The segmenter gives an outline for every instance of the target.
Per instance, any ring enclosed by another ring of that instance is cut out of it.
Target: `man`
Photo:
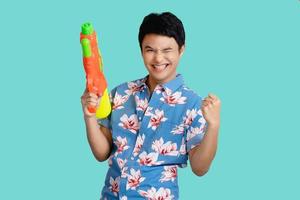
[[[183,77],[176,72],[179,61],[184,52],[185,46],[185,34],[182,22],[172,13],[166,12],[159,14],[152,13],[145,17],[140,27],[139,34],[139,42],[144,63],[149,74],[144,78],[122,84],[116,87],[111,91],[112,113],[105,119],[96,121],[95,115],[87,110],[88,105],[97,106],[100,99],[94,94],[85,91],[81,99],[89,144],[96,159],[100,161],[108,160],[109,166],[101,199],[179,199],[177,176],[177,167],[185,167],[189,158],[193,172],[198,176],[204,175],[208,170],[215,155],[217,147],[218,130],[220,125],[220,101],[217,96],[211,94],[203,100],[183,83]]]

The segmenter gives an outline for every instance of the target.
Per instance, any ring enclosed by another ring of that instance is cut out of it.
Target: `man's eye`
[[[151,49],[147,49],[146,52],[153,52],[153,50]]]
[[[172,52],[172,49],[167,49],[162,51],[164,52],[162,53],[168,53]]]

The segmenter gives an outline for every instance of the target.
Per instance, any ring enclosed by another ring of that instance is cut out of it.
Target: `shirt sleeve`
[[[200,98],[197,102],[193,108],[190,113],[192,121],[192,122],[186,131],[186,143],[187,153],[201,142],[205,133],[207,125],[206,121],[203,116],[202,113],[201,107],[202,103],[202,99]]]
[[[112,129],[111,122],[111,116],[112,112],[105,118],[101,119],[97,119],[98,124],[110,129],[110,130]],[[116,89],[115,87],[110,93],[109,95],[111,106],[112,109],[113,107],[113,100],[115,95]]]

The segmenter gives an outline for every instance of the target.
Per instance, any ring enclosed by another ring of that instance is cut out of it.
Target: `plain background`
[[[140,78],[146,75],[137,40],[138,29],[143,17],[151,12],[171,11],[183,21],[186,31],[186,51],[181,61],[178,72],[183,74],[186,84],[202,96],[206,96],[209,91],[215,93],[222,99],[222,124],[217,155],[209,172],[203,177],[196,177],[189,167],[179,171],[180,193],[181,199],[205,199],[209,200],[228,199],[234,200],[247,199],[299,199],[299,151],[299,92],[300,2],[296,0],[272,0],[182,1],[172,0],[92,1],[16,1],[12,0],[0,3],[0,93],[0,199],[30,199],[34,200],[45,199],[67,199],[80,200],[99,199],[107,168],[107,162],[99,163],[94,159],[89,147],[86,136],[80,101],[85,85],[85,81],[79,37],[81,23],[88,21],[92,22],[98,34],[100,47],[104,60],[104,68],[110,89],[123,82]]]

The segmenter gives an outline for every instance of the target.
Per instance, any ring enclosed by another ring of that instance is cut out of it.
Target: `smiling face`
[[[175,38],[156,34],[146,34],[142,42],[142,54],[145,65],[149,73],[149,79],[150,89],[154,89],[157,84],[162,84],[168,82],[176,77],[176,69],[179,61],[184,51],[184,44],[180,50]]]

